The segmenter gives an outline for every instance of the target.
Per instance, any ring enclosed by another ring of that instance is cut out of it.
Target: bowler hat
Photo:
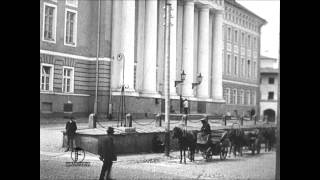
[[[108,127],[107,132],[109,134],[113,134],[114,132],[114,128],[112,127]]]

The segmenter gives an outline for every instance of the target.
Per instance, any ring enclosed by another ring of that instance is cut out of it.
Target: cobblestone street
[[[215,158],[207,163],[199,154],[196,155],[195,162],[191,162],[187,161],[187,164],[180,164],[179,159],[178,152],[171,152],[170,154],[173,158],[167,158],[162,154],[129,155],[125,156],[119,156],[118,161],[114,165],[112,171],[112,178],[119,179],[189,179],[220,179],[224,180],[231,179],[238,179],[269,180],[274,179],[275,169],[275,151],[253,156],[246,153],[243,157],[229,157],[224,161],[219,160],[219,156],[213,157]],[[90,167],[68,167],[64,164],[71,161],[70,153],[61,153],[56,156],[52,155],[40,155],[40,179],[98,179],[98,178],[102,165],[97,156],[89,153],[84,161],[90,163]]]

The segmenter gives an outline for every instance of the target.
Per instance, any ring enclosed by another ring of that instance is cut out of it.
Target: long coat
[[[202,124],[204,125],[202,126],[200,131],[206,134],[210,134],[211,133],[211,129],[209,124],[208,123],[204,123],[206,124]]]
[[[114,144],[113,142],[113,138],[111,136],[107,135],[107,136],[101,138],[98,144],[98,153],[104,160],[105,161],[116,161],[117,157],[115,150]]]
[[[66,132],[67,136],[72,137],[74,137],[75,133],[77,129],[77,126],[75,121],[68,121],[66,124]]]

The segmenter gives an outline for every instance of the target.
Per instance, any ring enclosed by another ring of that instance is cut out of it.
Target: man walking
[[[103,137],[99,142],[98,149],[98,153],[100,156],[99,158],[102,162],[103,160],[103,165],[101,171],[99,180],[103,180],[107,171],[106,179],[109,180],[111,179],[110,176],[111,169],[113,162],[117,160],[117,158],[114,145],[113,140],[114,129],[111,127],[109,127],[107,131],[107,136]]]
[[[67,148],[65,152],[69,151],[70,147],[72,152],[73,148],[73,147],[75,143],[75,135],[77,128],[77,126],[73,116],[71,116],[69,121],[66,123],[66,127],[64,128],[66,128],[67,140]]]

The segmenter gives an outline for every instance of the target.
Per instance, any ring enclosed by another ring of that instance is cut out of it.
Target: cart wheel
[[[222,148],[220,154],[220,160],[225,160],[227,155],[227,151],[228,152],[226,148]]]

